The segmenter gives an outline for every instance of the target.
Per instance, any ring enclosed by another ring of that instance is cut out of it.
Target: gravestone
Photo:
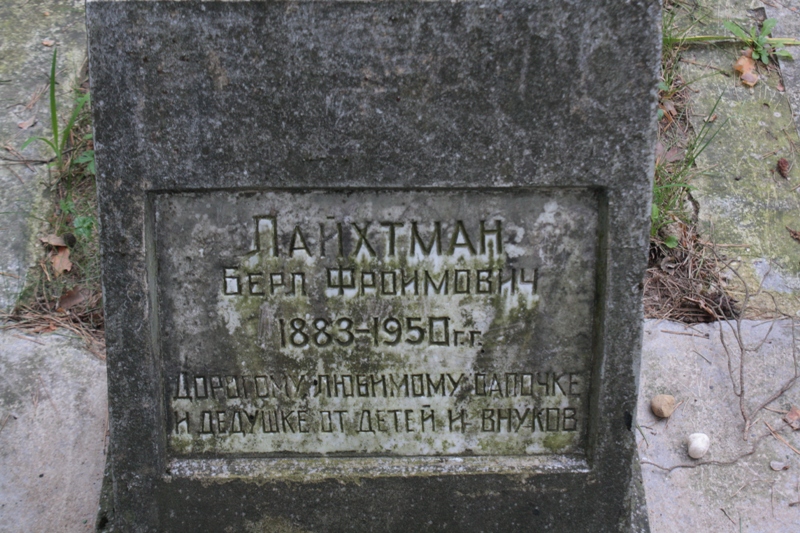
[[[220,2],[91,0],[87,5],[103,255],[108,355],[113,516],[103,527],[123,531],[408,531],[607,530],[648,528],[638,509],[632,425],[641,334],[641,284],[646,258],[655,126],[654,91],[660,53],[657,1],[519,2]]]

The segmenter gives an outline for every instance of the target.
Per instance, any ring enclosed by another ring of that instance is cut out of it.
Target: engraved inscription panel
[[[163,367],[167,438],[170,454],[347,455],[519,455],[584,453],[589,417],[598,232],[598,196],[584,188],[499,191],[282,191],[163,193],[152,196],[158,306],[158,339]]]

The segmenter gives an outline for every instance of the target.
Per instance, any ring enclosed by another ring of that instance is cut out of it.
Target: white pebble
[[[693,433],[688,438],[688,453],[691,458],[698,459],[702,458],[708,451],[710,447],[710,439],[705,433]]]

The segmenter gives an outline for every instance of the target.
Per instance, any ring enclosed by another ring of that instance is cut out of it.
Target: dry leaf
[[[55,43],[55,41],[51,39],[46,39],[42,41],[42,45],[49,47],[52,47]]]
[[[668,256],[661,260],[660,266],[662,270],[670,274],[672,273],[679,264],[679,263],[674,260],[674,258]]]
[[[679,147],[676,146],[669,149],[666,154],[665,158],[667,162],[675,162],[683,159],[683,154]]]
[[[777,171],[783,178],[788,179],[788,175],[790,168],[789,161],[785,158],[780,158],[777,163],[776,168]]]
[[[758,74],[754,72],[756,65],[755,61],[751,57],[743,56],[739,57],[734,66],[734,70],[739,73],[742,83],[748,86],[753,87],[759,80]]]
[[[59,236],[53,235],[55,234],[51,234],[39,240],[43,242],[43,243],[51,245],[57,247],[65,247],[67,246],[63,238]]]
[[[58,275],[66,271],[70,271],[72,267],[72,263],[69,259],[70,252],[68,247],[57,247],[57,251],[52,255],[51,260],[56,274]]]
[[[716,317],[717,315],[705,301],[701,299],[696,302],[698,303],[700,308],[711,316]]]
[[[664,111],[674,117],[677,115],[677,111],[672,101],[668,100],[664,100],[661,105]]]
[[[76,286],[73,290],[69,291],[60,298],[57,306],[59,309],[66,310],[79,304],[84,302],[86,299],[87,291]]]
[[[755,61],[751,57],[747,57],[743,55],[738,58],[734,66],[734,70],[740,74],[744,74],[751,71],[755,69]]]
[[[35,116],[17,124],[19,128],[23,129],[24,130],[28,129],[33,126],[36,122],[37,121]]]
[[[800,242],[800,232],[795,230],[793,230],[787,226],[786,227],[786,228],[789,232],[791,237],[795,240],[799,242]],[[798,417],[800,417],[800,411],[798,411]],[[793,406],[793,410],[796,409]]]
[[[684,156],[680,147],[676,146],[673,146],[668,149],[659,141],[656,145],[656,158],[659,163],[664,161],[669,162],[673,162],[681,160]]]
[[[791,410],[784,416],[784,420],[792,429],[796,430],[800,429],[800,409],[794,406],[792,406]]]
[[[749,72],[741,75],[741,82],[749,87],[753,87],[758,82],[759,78],[758,74],[753,72]]]
[[[789,469],[789,465],[779,461],[774,461],[770,462],[770,468],[775,471],[780,471]]]

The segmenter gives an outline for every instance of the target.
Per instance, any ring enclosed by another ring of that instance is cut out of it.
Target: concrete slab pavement
[[[762,405],[794,378],[800,356],[800,325],[790,320],[730,322],[689,326],[676,322],[650,320],[646,322],[636,429],[650,523],[653,532],[674,532],[678,531],[771,533],[800,531],[800,443],[800,434],[781,420],[792,405],[800,406],[800,379],[779,397],[757,412]],[[680,404],[670,419],[657,419],[650,410],[650,399],[657,394],[672,394]],[[699,431],[710,436],[711,446],[706,456],[696,461],[687,455],[686,437]],[[744,383],[744,410],[752,420],[747,434],[737,393],[742,389],[740,381]],[[741,338],[745,356],[741,374],[739,366],[741,351],[737,337]],[[776,471],[769,465],[773,462],[783,463],[787,469]],[[773,436],[767,424],[785,441]]]
[[[103,477],[107,426],[106,371],[105,362],[86,351],[82,340],[68,333],[31,336],[12,330],[0,331],[0,518],[0,532],[15,533],[68,532],[93,531]]]

